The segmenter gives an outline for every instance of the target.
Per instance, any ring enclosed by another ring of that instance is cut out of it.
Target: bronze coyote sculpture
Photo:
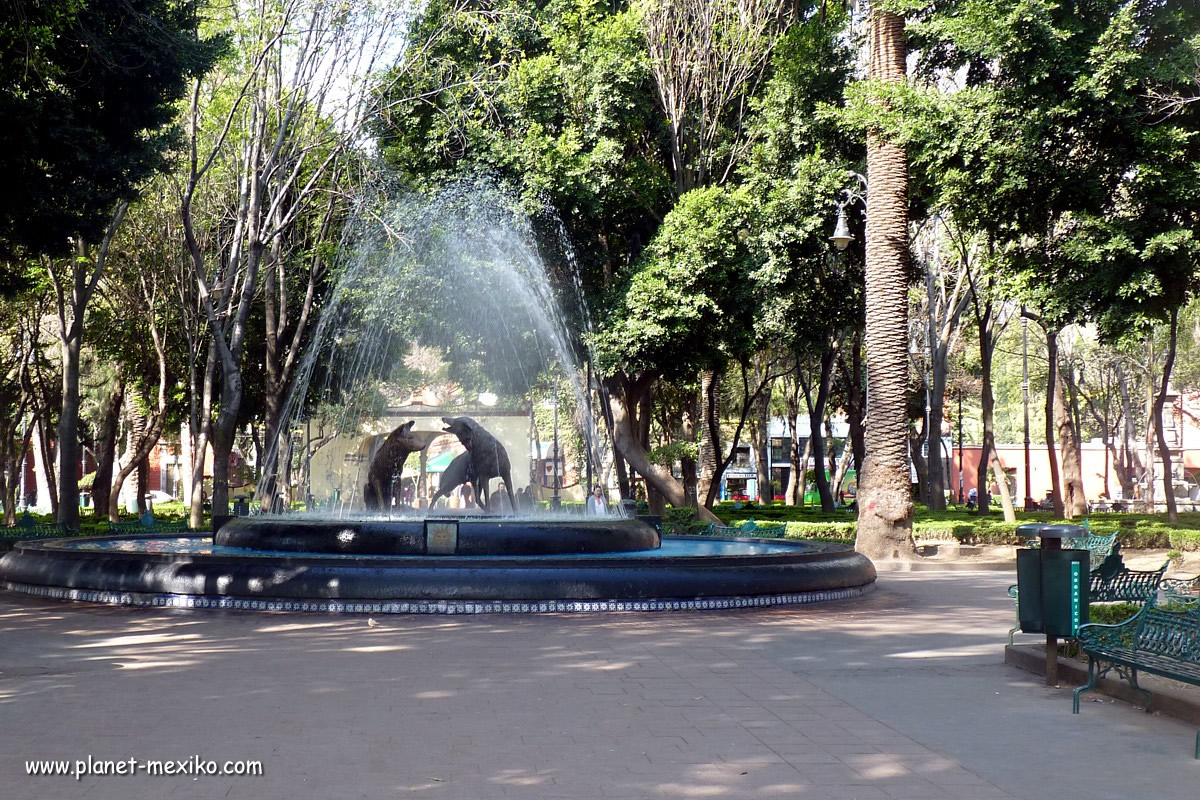
[[[368,480],[364,490],[365,505],[368,510],[382,510],[391,508],[393,479],[402,474],[405,461],[410,453],[418,451],[425,447],[425,443],[413,436],[411,430],[416,421],[410,421],[399,426],[391,432],[380,446],[373,459],[368,472]]]
[[[511,510],[517,508],[512,486],[510,462],[506,450],[497,439],[471,418],[463,416],[441,418],[446,426],[444,430],[456,435],[470,455],[469,475],[474,485],[477,501],[481,509],[488,509],[490,479],[497,477],[503,478]]]

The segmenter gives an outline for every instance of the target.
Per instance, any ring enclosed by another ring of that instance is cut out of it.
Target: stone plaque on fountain
[[[451,520],[426,520],[425,525],[426,553],[430,555],[452,555],[457,552],[458,538],[458,522]]]

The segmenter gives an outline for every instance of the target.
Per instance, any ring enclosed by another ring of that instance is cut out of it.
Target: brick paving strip
[[[1190,728],[1119,704],[1095,704],[1071,716],[1069,695],[1002,663],[1006,631],[1012,615],[1005,573],[882,573],[879,590],[863,600],[757,612],[381,618],[372,626],[364,616],[268,615],[126,609],[58,604],[0,592],[0,798],[368,798],[421,797],[472,800],[492,798],[862,798],[1119,798],[1145,796],[1147,775],[1155,781],[1155,797],[1196,799],[1200,768],[1190,757]],[[181,776],[26,777],[25,760],[78,758],[262,760],[263,777]]]

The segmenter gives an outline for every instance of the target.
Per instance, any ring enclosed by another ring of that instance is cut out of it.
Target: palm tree
[[[907,264],[908,260],[908,167],[905,149],[873,130],[868,132],[867,148],[868,196],[866,219],[866,311],[865,354],[868,370],[868,398],[866,416],[866,456],[858,494],[858,531],[855,549],[873,559],[895,559],[911,557],[914,552],[912,534],[913,505],[911,500],[906,430],[907,426],[908,328]],[[906,73],[904,17],[875,8],[872,12],[869,35],[871,79],[903,84]]]

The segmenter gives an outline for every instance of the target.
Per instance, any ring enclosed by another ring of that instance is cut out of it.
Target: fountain
[[[868,559],[838,545],[738,537],[662,536],[649,519],[528,508],[514,493],[526,480],[508,452],[521,445],[518,424],[533,420],[528,408],[442,399],[442,405],[396,404],[400,373],[412,369],[409,342],[420,340],[445,355],[454,372],[446,384],[484,389],[491,396],[524,398],[535,385],[564,387],[578,411],[586,407],[586,388],[530,222],[506,193],[475,180],[452,187],[431,202],[395,204],[388,216],[365,208],[344,249],[348,257],[337,287],[323,311],[280,426],[285,436],[269,453],[258,495],[268,509],[293,504],[285,489],[302,482],[318,510],[218,520],[212,536],[195,532],[22,541],[0,560],[0,587],[58,599],[170,607],[373,613],[460,613],[744,608],[855,597],[873,588],[876,570]],[[441,458],[455,457],[437,497],[453,493],[452,481],[472,483],[481,509],[417,508],[398,487],[424,498],[429,456],[436,443]],[[590,414],[576,413],[585,457],[597,465],[601,458]],[[559,243],[571,278],[576,278],[565,236]],[[489,499],[508,506],[503,513],[488,513]],[[420,462],[407,480],[406,461]],[[583,316],[570,325],[588,328]]]

